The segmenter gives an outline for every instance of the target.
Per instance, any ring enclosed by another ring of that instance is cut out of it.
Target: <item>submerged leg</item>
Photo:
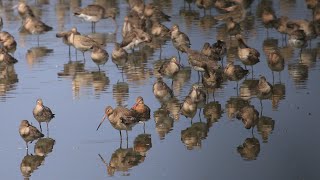
[[[42,132],[41,122],[39,122],[40,130]]]

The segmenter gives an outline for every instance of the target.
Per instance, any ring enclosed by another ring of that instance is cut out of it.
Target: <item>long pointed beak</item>
[[[138,104],[139,103],[135,103],[132,108],[135,108]]]
[[[102,119],[102,120],[98,126],[96,130],[98,130],[101,125],[104,121],[106,119],[107,115],[105,114]]]

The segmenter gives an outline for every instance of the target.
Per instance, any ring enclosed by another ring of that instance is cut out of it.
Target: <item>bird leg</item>
[[[39,122],[40,130],[42,132],[41,122]]]

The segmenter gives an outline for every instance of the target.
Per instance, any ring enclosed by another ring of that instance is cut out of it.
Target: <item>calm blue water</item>
[[[1,131],[2,139],[0,150],[2,166],[0,173],[1,179],[23,179],[20,167],[26,153],[25,144],[18,132],[20,121],[26,119],[38,128],[38,122],[33,118],[32,111],[37,98],[41,97],[45,105],[50,107],[57,116],[49,124],[49,137],[56,140],[52,150],[42,161],[34,157],[33,164],[41,163],[30,175],[30,179],[104,179],[108,178],[153,179],[310,179],[319,179],[320,146],[317,138],[320,134],[318,128],[320,124],[317,98],[320,91],[319,80],[319,38],[312,41],[312,46],[302,51],[301,59],[298,50],[281,43],[281,35],[273,29],[266,30],[257,16],[257,7],[260,1],[254,1],[248,10],[244,36],[247,44],[257,49],[261,54],[260,63],[254,66],[254,73],[248,76],[246,81],[240,80],[238,92],[236,82],[225,82],[220,89],[215,90],[215,102],[221,105],[222,111],[210,123],[203,114],[203,109],[196,114],[191,125],[190,120],[181,115],[177,121],[172,118],[172,114],[177,114],[177,102],[182,103],[192,85],[198,81],[197,72],[189,69],[186,55],[182,54],[182,62],[186,68],[184,73],[176,79],[174,86],[175,100],[170,101],[171,116],[162,112],[160,103],[153,95],[152,86],[159,75],[153,69],[159,64],[160,50],[146,47],[132,55],[133,59],[124,66],[119,68],[110,60],[98,71],[98,67],[91,61],[89,51],[86,55],[85,64],[79,51],[76,58],[73,48],[69,60],[68,47],[55,37],[55,33],[75,27],[83,34],[91,34],[91,25],[73,16],[74,9],[88,5],[92,1],[38,1],[37,5],[33,1],[29,3],[44,22],[52,26],[54,30],[40,36],[39,47],[36,36],[19,33],[21,21],[17,12],[11,8],[19,1],[1,1],[0,14],[4,21],[3,31],[8,31],[14,36],[18,44],[15,56],[19,61],[10,72],[10,78],[0,77],[0,105],[2,121]],[[172,16],[172,21],[164,23],[169,27],[174,23],[178,23],[182,31],[189,35],[193,49],[200,50],[205,42],[214,43],[217,38],[226,40],[228,48],[227,61],[235,61],[240,64],[236,54],[237,43],[226,35],[223,22],[218,22],[209,16],[204,17],[203,12],[192,3],[190,11],[184,8],[183,1],[171,1],[154,1],[163,7],[164,12]],[[151,142],[137,144],[137,137],[144,133],[143,124],[137,124],[129,134],[128,146],[124,138],[120,149],[119,133],[107,121],[96,131],[107,105],[115,106],[120,105],[131,107],[137,96],[142,96],[152,112],[152,117],[145,125],[145,133],[151,135]],[[232,100],[247,92],[246,83],[252,79],[257,79],[263,74],[277,89],[278,94],[271,99],[262,101],[262,107],[258,98],[244,98],[264,116],[260,120],[261,126],[250,130],[244,128],[242,122],[229,116]],[[119,12],[116,19],[120,27],[115,34],[112,20],[105,20],[97,23],[95,36],[104,39],[107,44],[106,49],[111,54],[115,42],[121,42],[121,27],[128,8],[126,1],[109,1],[105,4],[118,8]],[[311,11],[307,9],[304,1],[285,0],[272,2],[277,15],[286,15],[293,19],[312,19]],[[268,67],[264,51],[267,38],[277,40],[277,45],[285,59],[285,67],[281,74],[275,73],[273,82],[272,72]],[[194,147],[188,146],[183,142],[182,133],[186,130],[197,135],[198,141]],[[167,41],[163,47],[161,59],[177,56],[177,52],[173,47],[171,41]],[[236,150],[246,142],[249,142],[247,151],[241,154]],[[29,155],[34,154],[34,141],[29,147]],[[212,16],[219,14],[216,10],[211,9]],[[119,168],[106,168],[109,163]],[[171,84],[171,79],[164,79],[167,84]],[[208,101],[214,101],[211,92]],[[123,160],[125,155],[133,157]],[[204,127],[198,131],[196,126]],[[254,148],[250,142],[255,142]]]

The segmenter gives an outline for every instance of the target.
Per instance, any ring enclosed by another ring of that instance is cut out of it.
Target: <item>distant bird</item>
[[[210,70],[206,68],[206,70],[205,72],[202,76],[202,83],[206,89],[210,88],[214,89],[220,87],[221,84],[223,80],[222,75],[222,71],[220,69],[216,70]]]
[[[240,34],[236,36],[236,37],[238,41],[238,55],[241,61],[245,66],[246,67],[248,65],[252,67],[252,75],[253,73],[253,65],[257,64],[260,60],[259,61],[260,55],[260,53],[254,48],[249,47],[244,41]]]
[[[126,35],[123,39],[121,43],[121,47],[128,51],[128,50],[132,49],[130,50],[134,51],[134,48],[138,46],[140,44],[144,42],[151,42],[152,39],[150,35],[142,30],[140,29],[134,29],[131,33],[127,34]]]
[[[52,30],[53,28],[50,26],[49,26],[40,20],[40,19],[28,14],[23,22],[23,25],[22,25],[25,30],[34,35],[37,35],[37,40],[39,45],[39,35],[47,32]]]
[[[273,79],[274,77],[274,73],[273,73],[274,71],[279,72],[279,76],[280,76],[280,72],[284,70],[284,59],[280,52],[278,51],[280,50],[273,50],[268,54],[267,58],[268,66],[272,71]]]
[[[107,51],[99,46],[95,45],[94,44],[91,48],[92,50],[91,54],[91,58],[95,64],[97,64],[99,70],[100,72],[100,65],[103,65],[108,61],[109,55]]]
[[[244,78],[249,72],[248,70],[244,69],[239,65],[234,65],[234,62],[229,62],[225,68],[224,71],[224,73],[228,80],[233,81],[238,81]]]
[[[211,46],[212,52],[216,55],[214,56],[218,56],[218,58],[221,62],[223,66],[223,59],[227,52],[226,42],[225,42],[222,40],[216,40],[218,41],[211,45],[213,46]]]
[[[151,34],[157,37],[170,37],[170,29],[168,28],[164,25],[157,21],[152,21]]]
[[[188,95],[191,99],[193,102],[198,103],[199,106],[199,103],[205,103],[206,101],[206,93],[202,90],[198,84],[193,84],[191,89]]]
[[[18,62],[18,60],[16,59],[8,53],[6,49],[2,48],[0,48],[0,64],[10,65],[14,64]]]
[[[115,18],[116,10],[112,9],[105,11],[107,10],[103,7],[99,5],[95,4],[91,4],[83,8],[81,8],[75,11],[74,14],[76,16],[92,23],[92,32],[95,32],[96,21],[97,22],[101,20],[106,18],[111,17],[115,24],[116,24]]]
[[[107,106],[105,109],[105,115],[104,115],[102,120],[98,126],[97,129],[97,131],[106,118],[107,116],[109,120],[109,121],[114,128],[118,130],[119,130],[121,141],[122,139],[121,129],[126,131],[127,139],[128,141],[128,130],[132,130],[132,128],[139,120],[136,116],[135,112],[126,108],[119,106],[114,109],[110,106]]]
[[[227,33],[228,33],[230,37],[235,36],[238,34],[240,34],[242,30],[240,24],[238,22],[234,21],[233,16],[232,18],[231,16],[227,18],[226,25]]]
[[[26,144],[26,148],[28,149],[28,143],[45,136],[38,130],[38,129],[30,124],[29,123],[27,120],[22,120],[19,129],[19,133],[20,135],[24,140]]]
[[[153,85],[153,92],[156,98],[157,98],[163,101],[166,101],[173,97],[173,92],[171,88],[170,90],[170,88],[165,82],[164,83],[162,78],[158,78],[154,84]]]
[[[203,9],[204,11],[204,15],[206,15],[206,10],[209,9],[210,11],[210,15],[211,13],[211,8],[213,7],[214,3],[214,1],[212,0],[196,0],[195,3],[199,9]]]
[[[69,56],[71,56],[71,50],[70,52],[71,48],[69,48],[73,45],[69,38],[70,34],[71,36],[72,31],[71,30],[69,31],[60,32],[56,33],[56,37],[58,38],[62,38],[63,43],[67,45],[68,45],[69,49]],[[74,31],[74,34],[79,35],[81,35],[80,32]]]
[[[102,44],[100,44],[91,38],[87,36],[81,35],[78,33],[77,28],[73,28],[72,27],[71,32],[68,38],[68,41],[72,43],[72,44],[76,49],[81,51],[83,55],[84,60],[85,60],[85,56],[84,53],[89,50],[95,45],[99,46]]]
[[[211,43],[205,42],[202,49],[201,48],[201,53],[209,58],[219,59],[217,58],[219,58],[218,54],[216,54],[213,50],[211,45],[209,44]]]
[[[174,55],[169,61],[165,61],[160,67],[158,71],[160,74],[165,76],[172,77],[177,73],[179,72],[181,66],[180,65],[176,57]]]
[[[23,20],[29,15],[34,16],[35,18],[35,16],[30,6],[28,5],[24,2],[19,2],[18,4],[13,7],[13,8],[17,8],[18,12],[20,16]]]
[[[166,14],[158,7],[152,3],[148,3],[150,4],[145,5],[144,11],[144,15],[148,18],[154,21],[162,22],[166,21],[170,21],[171,16],[170,16]]]
[[[178,52],[186,53],[188,49],[189,49],[191,44],[190,41],[189,37],[184,33],[180,31],[179,26],[176,24],[174,24],[171,29],[170,31],[171,33],[171,39],[174,46],[177,49],[179,57],[179,60],[181,60],[180,53]]]
[[[33,110],[33,115],[35,119],[39,122],[40,130],[42,133],[41,122],[46,122],[47,126],[47,131],[48,129],[48,124],[55,116],[55,114],[53,114],[50,108],[46,106],[43,105],[43,103],[42,99],[37,99],[36,105],[34,109]]]
[[[116,42],[114,45],[114,48],[112,52],[112,60],[116,61],[118,60],[122,60],[126,61],[128,57],[128,55],[127,51],[124,50],[119,43]]]
[[[15,39],[10,33],[5,31],[1,31],[0,34],[0,45],[9,52],[13,54],[16,50],[17,43],[16,43]]]

